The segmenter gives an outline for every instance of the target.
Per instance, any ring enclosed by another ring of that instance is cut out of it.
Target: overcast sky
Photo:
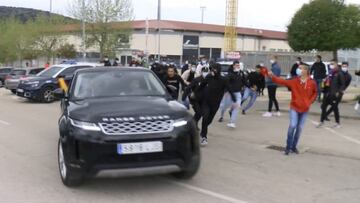
[[[287,25],[296,11],[301,8],[302,4],[310,1],[308,0],[239,0],[239,5],[238,26],[256,28],[278,30],[285,31]],[[225,6],[226,0],[162,0],[162,19],[197,22],[201,22],[201,15],[200,6],[206,6],[205,16],[204,19],[205,23],[218,24],[224,24],[225,20]],[[155,19],[157,16],[157,0],[133,0],[133,4],[135,16],[136,19]],[[0,0],[0,6],[8,6],[25,7],[45,10],[49,10],[50,0]],[[66,15],[68,14],[68,2],[72,0],[53,0],[53,10],[54,12]],[[360,4],[360,0],[346,0],[347,3],[353,3]]]

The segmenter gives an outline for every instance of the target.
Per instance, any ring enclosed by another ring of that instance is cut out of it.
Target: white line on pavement
[[[349,141],[360,145],[360,140],[358,140],[354,138],[348,136],[340,133],[330,128],[326,127],[323,128],[334,134],[345,139]],[[311,120],[310,120],[313,124],[318,125],[319,123],[315,121]]]
[[[0,124],[6,125],[10,125],[11,124],[5,121],[1,120],[0,119]]]
[[[246,201],[240,200],[224,195],[208,190],[198,187],[194,186],[184,183],[173,181],[167,181],[169,182],[176,185],[192,190],[206,195],[210,196],[226,201],[233,203],[247,203]]]

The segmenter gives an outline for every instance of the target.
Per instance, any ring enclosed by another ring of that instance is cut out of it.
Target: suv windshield
[[[152,73],[143,71],[122,71],[114,70],[116,71],[98,72],[91,72],[81,73],[77,76],[76,81],[73,88],[73,96],[75,100],[80,99],[102,97],[109,97],[132,96],[165,96],[166,92],[160,82],[156,79]]]
[[[61,70],[63,69],[63,67],[59,67],[56,66],[46,69],[38,74],[37,76],[46,77],[52,77],[56,74]]]

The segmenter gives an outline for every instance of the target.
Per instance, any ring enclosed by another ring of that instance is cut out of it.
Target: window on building
[[[208,60],[211,56],[209,55],[211,55],[210,48],[200,48],[200,56],[205,56]]]
[[[211,58],[215,60],[221,58],[221,48],[212,48]]]

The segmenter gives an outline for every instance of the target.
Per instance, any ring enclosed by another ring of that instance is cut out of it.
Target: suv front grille
[[[140,121],[118,122],[105,122],[99,123],[99,125],[102,130],[102,132],[108,135],[119,135],[140,134],[162,133],[170,132],[174,129],[172,120],[155,120],[153,121]]]

